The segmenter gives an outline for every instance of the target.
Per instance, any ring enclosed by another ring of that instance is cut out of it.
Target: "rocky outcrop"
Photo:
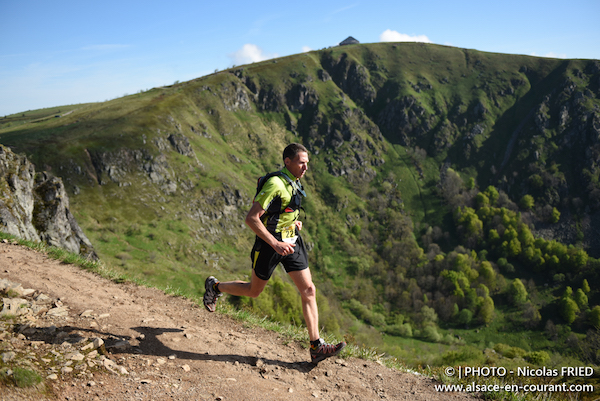
[[[285,109],[286,104],[284,95],[275,88],[261,88],[258,94],[258,99],[257,101],[259,110],[264,111],[279,112]]]
[[[233,82],[229,85],[223,83],[219,92],[224,104],[225,109],[228,111],[235,111],[239,110],[250,111],[252,110],[250,98],[242,86],[235,82]]]
[[[303,111],[307,107],[315,107],[318,103],[318,93],[311,87],[307,86],[304,84],[300,84],[295,86],[288,92],[287,96],[289,109],[293,112],[299,112]]]
[[[426,134],[431,129],[426,111],[418,101],[413,97],[409,96],[393,100],[386,104],[386,105],[378,115],[376,119],[377,123],[381,129],[393,142],[402,144],[404,146],[410,146],[413,141],[420,136]]]
[[[53,246],[65,249],[71,252],[97,259],[92,244],[79,226],[69,209],[69,200],[61,179],[49,175],[45,172],[36,173],[33,165],[24,156],[16,155],[9,149],[0,144],[0,230],[23,239],[34,241],[41,241]]]
[[[132,173],[143,173],[153,184],[158,185],[165,194],[173,194],[177,189],[177,183],[173,178],[173,174],[166,157],[162,152],[154,156],[146,149],[132,149],[122,148],[111,152],[88,151],[99,185],[105,185],[112,181],[120,186],[131,186]],[[169,149],[169,143],[181,154],[191,154],[194,160],[199,163],[191,148],[188,139],[181,135],[175,134],[166,139],[162,137],[154,138],[154,143],[161,152]]]
[[[347,93],[354,102],[365,107],[371,106],[375,100],[376,92],[370,81],[369,73],[366,67],[349,59],[348,55],[344,53],[339,59],[333,59],[330,55],[326,55],[322,61],[322,65],[333,80],[345,93]]]

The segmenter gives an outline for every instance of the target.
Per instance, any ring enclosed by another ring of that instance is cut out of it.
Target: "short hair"
[[[284,149],[283,154],[283,159],[285,162],[285,159],[289,157],[292,161],[300,152],[304,152],[308,153],[306,147],[301,144],[297,143],[293,143],[291,144],[290,144]]]

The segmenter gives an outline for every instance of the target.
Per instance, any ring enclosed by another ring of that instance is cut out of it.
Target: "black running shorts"
[[[299,271],[308,268],[308,259],[306,249],[302,237],[298,235],[293,254],[283,256],[279,254],[269,245],[263,240],[257,236],[251,252],[252,267],[259,278],[265,280],[269,280],[277,265],[281,263],[287,273],[294,271]]]

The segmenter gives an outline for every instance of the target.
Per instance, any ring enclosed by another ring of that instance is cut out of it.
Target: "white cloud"
[[[232,62],[237,65],[258,62],[273,58],[279,56],[276,54],[266,54],[262,49],[257,46],[253,44],[245,44],[241,49],[235,52],[228,55]]]
[[[313,49],[308,46],[302,46],[302,52],[309,52],[313,50]]]
[[[381,42],[416,42],[433,43],[426,35],[418,35],[412,36],[388,29],[381,34],[379,38]]]

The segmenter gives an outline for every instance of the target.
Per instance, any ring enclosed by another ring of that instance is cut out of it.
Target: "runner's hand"
[[[277,242],[275,246],[274,245],[274,250],[279,254],[283,256],[289,255],[294,253],[294,247],[297,245],[285,242]]]
[[[299,231],[303,230],[302,229],[303,225],[301,221],[296,221],[296,223],[295,223],[298,230]]]

